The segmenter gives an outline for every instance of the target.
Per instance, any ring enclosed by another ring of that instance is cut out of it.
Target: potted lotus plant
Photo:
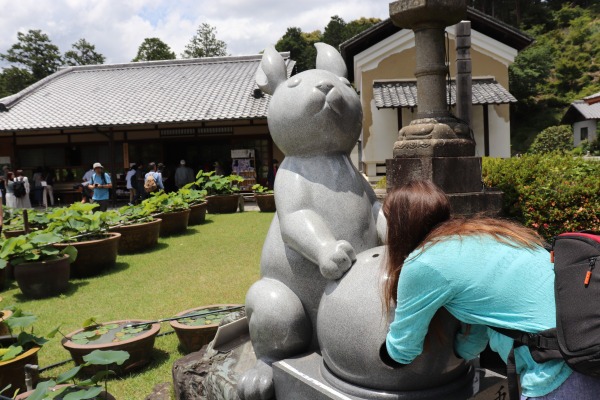
[[[64,348],[69,351],[76,364],[83,365],[84,371],[91,374],[100,372],[101,368],[85,365],[85,356],[96,350],[117,350],[126,351],[130,354],[130,358],[120,366],[112,365],[119,376],[151,362],[151,355],[155,339],[160,330],[160,323],[146,320],[123,320],[100,323],[96,321],[97,317],[90,317],[84,321],[82,328],[66,335],[61,342]]]
[[[183,198],[188,204],[190,209],[189,225],[198,225],[204,223],[207,209],[206,190],[201,190],[195,189],[195,183],[190,183],[179,190],[179,192]]]
[[[70,264],[76,260],[78,250],[72,246],[66,245],[60,248],[55,248],[56,244],[65,241],[64,237],[58,233],[35,231],[29,234],[7,239],[0,248],[0,268],[4,269],[9,261],[13,267],[14,276],[23,294],[28,297],[39,298],[57,295],[67,290],[70,274]]]
[[[58,233],[65,237],[67,243],[59,243],[53,246],[62,249],[70,245],[77,248],[79,256],[71,265],[72,277],[86,277],[96,275],[115,265],[121,234],[116,232],[108,232],[108,213],[92,211],[98,205],[92,204],[75,203],[67,208],[58,208],[48,215],[52,223],[43,231]]]
[[[252,188],[254,192],[254,197],[259,208],[261,212],[275,212],[276,208],[274,194],[273,190],[266,188],[259,184],[254,184]]]
[[[58,399],[81,400],[87,399],[92,400],[116,400],[113,396],[108,393],[107,377],[116,373],[108,367],[111,365],[121,365],[130,358],[130,354],[124,351],[104,350],[96,350],[83,357],[84,364],[76,366],[66,372],[59,375],[53,380],[46,381],[39,383],[35,389],[18,395],[15,400],[45,400]],[[82,368],[88,366],[99,366],[103,369],[90,378],[81,381],[77,384],[65,384],[76,377]],[[104,380],[104,391],[101,381]]]
[[[238,184],[244,181],[243,177],[236,175],[222,176],[224,175],[215,175],[214,171],[206,172],[200,171],[197,176],[197,184],[208,193],[207,202],[207,209],[209,213],[233,213],[237,211],[240,199]]]
[[[143,251],[153,247],[158,243],[161,223],[162,219],[153,217],[151,210],[141,205],[124,206],[117,210],[108,211],[109,232],[116,232],[121,234],[118,250],[119,254],[133,253]]]
[[[162,220],[160,227],[160,236],[162,237],[184,232],[188,227],[190,212],[189,206],[180,193],[176,192],[167,193],[163,192],[154,193],[148,198],[142,202],[143,207],[151,213]]]
[[[24,312],[19,308],[15,306],[11,306],[6,308],[13,313],[5,322],[9,329],[10,335],[0,337],[0,388],[4,388],[9,384],[11,389],[21,391],[26,389],[24,373],[25,365],[30,364],[38,364],[38,358],[37,354],[42,347],[52,338],[57,334],[60,324],[45,336],[37,336],[34,332],[32,325],[36,322],[37,318],[34,314]],[[38,375],[33,372],[32,377],[33,384],[37,383]],[[18,335],[13,334],[18,330]]]

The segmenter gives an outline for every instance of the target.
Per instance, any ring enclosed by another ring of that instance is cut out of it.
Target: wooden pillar
[[[484,136],[484,156],[488,157],[490,155],[489,146],[489,115],[488,104],[484,104],[483,107],[483,114]]]

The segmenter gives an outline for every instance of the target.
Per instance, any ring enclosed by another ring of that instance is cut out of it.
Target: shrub
[[[573,134],[572,127],[568,125],[561,125],[559,126],[552,126],[545,129],[537,135],[534,141],[530,147],[528,152],[535,154],[541,154],[553,152],[555,151],[566,152],[570,151],[573,147]]]
[[[585,160],[555,152],[548,154],[527,154],[520,158],[503,159],[485,158],[483,162],[483,178],[486,186],[501,189],[504,193],[504,213],[525,225],[535,229],[547,240],[560,233],[587,229],[598,231],[600,223],[600,163]]]

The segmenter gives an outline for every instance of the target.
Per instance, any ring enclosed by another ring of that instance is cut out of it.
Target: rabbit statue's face
[[[318,48],[317,69],[302,72],[286,80],[281,71],[285,71],[281,57],[276,53],[265,51],[261,68],[257,75],[257,80],[262,89],[273,94],[268,111],[268,123],[271,135],[277,145],[286,155],[309,156],[340,152],[349,153],[359,139],[362,123],[362,109],[358,96],[345,77],[345,66],[341,57],[337,51],[328,45],[320,44]],[[263,83],[268,79],[268,83],[261,84],[259,73],[263,73]],[[266,64],[272,61],[272,65]]]

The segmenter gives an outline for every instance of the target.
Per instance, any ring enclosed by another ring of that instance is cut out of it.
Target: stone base
[[[456,193],[448,195],[452,208],[452,213],[467,216],[472,216],[476,214],[482,213],[487,216],[492,217],[498,217],[501,213],[503,205],[503,192],[496,189],[487,188],[486,191],[470,193]]]
[[[323,374],[324,366],[321,356],[315,352],[301,356],[273,363],[276,400],[439,400],[494,400],[507,398],[507,382],[504,376],[484,368],[479,368],[479,360],[474,360],[470,374],[462,379],[445,386],[426,390],[400,393],[379,392],[358,387],[340,381],[333,385],[329,382],[337,378]],[[236,390],[239,377],[254,365],[256,358],[250,341],[227,353],[219,353],[214,350],[211,343],[198,352],[192,353],[175,362],[173,366],[173,381],[176,400],[239,400]]]
[[[402,186],[407,183],[414,180],[427,180],[431,181],[437,185],[447,194],[456,193],[461,193],[478,192],[482,190],[481,171],[481,157],[424,157],[422,158],[395,158],[386,160],[387,180],[388,191],[393,188]]]
[[[399,392],[383,392],[358,387],[345,383],[336,384],[336,386],[344,385],[344,391],[327,382],[333,378],[328,377],[320,355],[316,353],[306,355],[273,363],[275,388],[277,400],[388,400],[436,400],[440,399],[449,400],[493,400],[503,397],[497,397],[506,392],[506,378],[491,371],[473,366],[469,375],[460,380],[441,387],[421,391]]]

